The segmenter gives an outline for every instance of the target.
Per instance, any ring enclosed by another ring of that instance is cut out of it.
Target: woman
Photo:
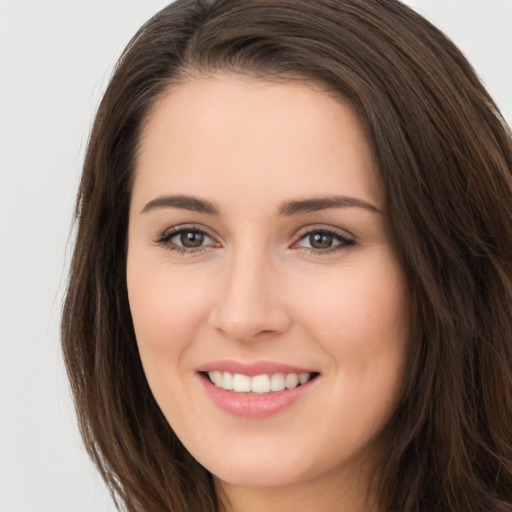
[[[399,2],[263,0],[177,1],[156,15],[136,35],[122,57],[101,104],[90,139],[77,205],[78,232],[63,320],[63,345],[85,444],[120,506],[130,511],[348,510],[381,511],[511,511],[512,505],[512,144],[509,129],[462,54],[434,27]]]

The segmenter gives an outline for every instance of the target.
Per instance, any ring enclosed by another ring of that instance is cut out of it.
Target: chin
[[[216,479],[231,486],[242,487],[258,487],[262,488],[281,487],[289,486],[303,482],[307,479],[307,475],[295,468],[286,466],[273,462],[269,461],[264,464],[260,465],[223,464],[214,464],[210,471]]]

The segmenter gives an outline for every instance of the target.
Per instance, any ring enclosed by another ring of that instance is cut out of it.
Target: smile
[[[268,417],[286,410],[305,397],[320,379],[320,373],[306,369],[279,363],[261,362],[246,364],[230,361],[216,361],[200,367],[196,371],[203,388],[210,400],[219,408],[230,415],[250,419],[258,419]]]
[[[292,389],[305,384],[311,380],[315,375],[314,373],[304,372],[299,374],[295,373],[286,373],[263,374],[253,376],[216,370],[208,372],[208,376],[212,384],[219,388],[237,393],[243,393],[266,394],[283,391],[286,389]]]

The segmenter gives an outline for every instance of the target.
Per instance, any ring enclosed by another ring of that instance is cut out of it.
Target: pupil
[[[180,240],[183,246],[188,247],[197,247],[201,246],[204,240],[204,234],[199,232],[189,231],[181,233]]]
[[[310,236],[310,243],[311,247],[318,249],[323,249],[330,248],[332,245],[333,239],[332,235],[324,233],[315,233]]]

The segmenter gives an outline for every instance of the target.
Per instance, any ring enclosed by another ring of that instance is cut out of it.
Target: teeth
[[[217,385],[215,386],[222,387],[223,385],[223,376],[221,372],[219,371],[214,371],[213,374],[213,382]]]
[[[233,390],[237,392],[251,392],[251,377],[241,374],[234,374],[233,379]]]
[[[282,391],[286,389],[293,389],[300,385],[306,384],[311,378],[311,373],[306,373],[296,374],[292,373],[286,374],[281,373],[271,374],[263,374],[251,377],[243,374],[233,374],[229,372],[215,371],[207,372],[212,383],[216,386],[223,389],[240,393],[250,393],[263,394],[273,392]]]
[[[281,391],[285,389],[285,379],[284,374],[279,373],[272,375],[272,376],[270,380],[270,385],[271,391]]]
[[[299,383],[299,376],[296,374],[287,374],[285,378],[285,384],[287,389],[292,389],[296,387]]]
[[[224,372],[223,377],[222,385],[223,389],[228,390],[233,390],[234,386],[233,381],[233,376],[232,374],[228,372]]]
[[[270,379],[268,375],[259,375],[255,376],[251,379],[251,392],[256,393],[270,393]]]
[[[308,382],[311,376],[311,374],[309,373],[301,373],[299,376],[299,383],[302,385]]]

